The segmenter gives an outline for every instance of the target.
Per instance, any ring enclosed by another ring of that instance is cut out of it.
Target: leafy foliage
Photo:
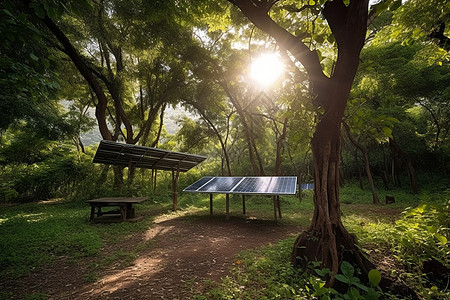
[[[448,200],[443,203],[424,203],[414,208],[409,208],[404,211],[404,217],[396,222],[395,228],[399,235],[398,240],[398,244],[395,248],[397,254],[404,264],[409,268],[416,271],[426,259],[433,258],[437,260],[448,268],[450,267],[450,251],[449,247],[450,231],[450,223],[448,217],[450,210],[450,203]]]
[[[11,3],[3,1],[0,5],[0,17],[2,21],[0,25],[0,33],[5,38],[0,47],[0,65],[0,130],[5,131],[14,121],[25,120],[33,129],[40,130],[51,128],[54,121],[54,110],[44,109],[52,106],[51,101],[55,100],[55,94],[59,86],[57,68],[55,62],[56,58],[50,49],[46,47],[41,36],[41,32],[30,20],[26,14],[17,12]]]

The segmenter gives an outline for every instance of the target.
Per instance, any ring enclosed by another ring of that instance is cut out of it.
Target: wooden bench
[[[141,217],[136,217],[135,210],[131,205],[141,203],[149,199],[146,197],[108,197],[106,198],[100,198],[86,201],[86,203],[90,204],[91,208],[90,220],[93,221],[95,217],[100,218],[106,215],[120,215],[120,221],[137,221],[143,218]],[[118,210],[110,211],[102,211],[102,207],[118,207]]]

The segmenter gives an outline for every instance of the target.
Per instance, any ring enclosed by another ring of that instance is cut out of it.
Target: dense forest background
[[[227,1],[188,1],[61,1],[46,0],[22,2],[3,1],[0,8],[0,30],[3,40],[0,46],[0,202],[36,201],[56,197],[84,200],[105,195],[142,195],[170,193],[170,174],[148,170],[131,170],[91,164],[99,139],[104,139],[204,155],[209,159],[197,168],[180,177],[180,190],[203,175],[296,175],[301,183],[313,182],[313,162],[310,143],[320,110],[313,105],[308,77],[284,49],[252,24]],[[356,181],[364,189],[371,189],[374,201],[378,198],[377,190],[401,187],[416,193],[424,186],[448,189],[450,165],[450,72],[448,29],[448,2],[411,0],[400,5],[402,1],[380,1],[371,17],[365,43],[343,121],[340,184]],[[336,59],[335,40],[318,9],[322,1],[307,1],[304,13],[292,15],[294,4],[284,0],[285,4],[274,11],[272,17],[282,21],[287,19],[308,34],[302,40],[318,53],[323,70],[331,74]],[[251,62],[261,54],[277,52],[285,67],[285,73],[269,86],[259,87],[249,75]],[[176,116],[177,132],[166,131],[166,124],[174,118],[173,109],[187,112]],[[91,136],[98,140],[86,146],[82,141]]]

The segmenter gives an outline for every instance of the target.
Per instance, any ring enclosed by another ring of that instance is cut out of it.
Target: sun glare
[[[275,53],[269,54],[263,54],[257,58],[253,60],[250,70],[250,75],[257,83],[263,87],[267,87],[273,83],[283,74],[284,70],[284,66],[280,59],[279,54]]]

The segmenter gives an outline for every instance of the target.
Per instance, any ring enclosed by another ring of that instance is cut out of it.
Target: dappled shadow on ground
[[[8,288],[15,296],[22,297],[26,294],[39,293],[46,294],[52,299],[189,299],[193,291],[198,292],[202,290],[205,279],[218,281],[221,277],[227,274],[236,262],[235,255],[241,251],[272,243],[298,233],[302,229],[292,225],[281,225],[273,221],[256,220],[234,217],[227,222],[224,216],[197,215],[159,218],[154,222],[153,226],[143,233],[132,236],[117,245],[105,247],[102,254],[106,256],[119,251],[126,252],[141,249],[131,265],[124,267],[119,263],[105,270],[101,268],[99,279],[92,283],[86,283],[85,279],[96,262],[92,259],[87,259],[71,265],[66,259],[57,260],[53,265],[42,271],[34,273],[20,281],[15,283]]]

